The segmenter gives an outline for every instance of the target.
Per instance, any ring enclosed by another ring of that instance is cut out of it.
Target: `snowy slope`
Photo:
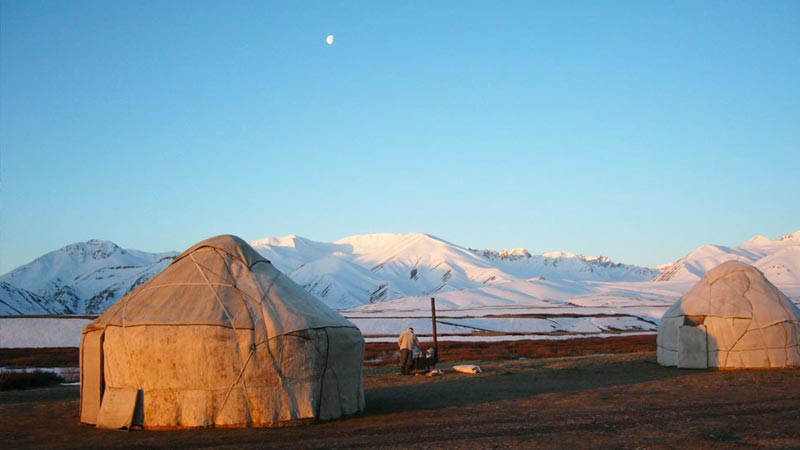
[[[759,259],[755,264],[767,277],[773,284],[800,284],[800,245],[786,247]]]
[[[0,282],[0,315],[15,315],[22,314],[26,315],[47,314],[52,314],[56,311],[47,310],[43,305],[45,302],[43,298],[27,290],[23,289],[17,288],[5,282]]]
[[[380,234],[356,236],[336,241],[337,244],[350,246],[352,260],[363,267],[367,267],[379,277],[390,280],[394,291],[400,294],[410,295],[434,293],[444,290],[457,290],[476,286],[482,284],[506,280],[511,278],[489,262],[478,257],[468,250],[427,234],[421,233],[407,234]]]
[[[290,273],[307,263],[314,260],[337,254],[341,251],[347,249],[341,249],[334,244],[318,242],[294,235],[283,237],[274,237],[257,240],[249,242],[249,244],[272,263],[277,269],[286,274]]]
[[[491,300],[491,294],[480,293],[482,288],[527,280],[531,278],[562,280],[635,281],[651,279],[658,274],[657,270],[613,263],[609,258],[560,253],[533,256],[525,249],[497,251],[468,249],[424,233],[392,234],[382,233],[348,237],[331,243],[316,242],[296,236],[263,239],[251,242],[254,248],[297,282],[333,307],[345,308],[395,299],[465,291],[476,302]]]
[[[91,240],[86,242],[72,244],[43,256],[0,277],[0,281],[21,290],[31,292],[38,297],[38,304],[40,308],[52,313],[62,314],[69,313],[94,313],[103,311],[127,293],[164,269],[176,255],[176,253],[150,253],[123,249],[108,241]],[[0,291],[0,300],[7,303],[12,301],[5,291]]]
[[[615,263],[609,258],[604,256],[592,257],[565,252],[551,252],[538,255],[531,255],[526,249],[515,249],[498,252],[490,250],[472,250],[493,262],[505,272],[520,278],[542,277],[547,278],[562,278],[567,277],[574,280],[631,281],[643,281],[650,280],[659,275],[659,271],[655,269]]]
[[[365,298],[369,301],[381,301],[388,286],[374,277],[370,271],[349,261],[331,256],[325,256],[302,265],[288,274],[292,279],[318,298],[323,299],[329,307],[341,309],[357,306],[365,303]]]
[[[460,247],[423,233],[404,234],[378,234],[355,236],[330,243],[320,243],[296,236],[263,239],[251,242],[252,246],[282,271],[331,306],[337,308],[349,307],[413,295],[424,295],[437,292],[475,287],[484,283],[509,278],[489,263]]]
[[[735,247],[728,247],[716,245],[705,245],[695,250],[675,263],[665,268],[661,275],[657,277],[657,281],[698,281],[707,271],[728,260],[737,260],[753,265],[761,270],[775,284],[800,284],[800,238],[800,231],[780,237],[776,239],[772,239],[759,235]]]

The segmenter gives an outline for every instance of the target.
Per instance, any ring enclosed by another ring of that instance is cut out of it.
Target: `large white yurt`
[[[108,428],[174,429],[178,428],[272,426],[289,422],[332,419],[362,411],[365,405],[362,375],[364,339],[357,327],[297,285],[237,236],[223,235],[200,242],[175,259],[167,269],[130,293],[84,329],[81,347],[81,422]]]
[[[755,267],[736,261],[728,261],[707,272],[705,276],[663,315],[658,331],[657,359],[661,365],[686,368],[768,368],[800,366],[800,310]]]

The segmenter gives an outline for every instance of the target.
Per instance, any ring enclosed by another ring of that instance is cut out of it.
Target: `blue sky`
[[[758,233],[773,237],[800,229],[800,3],[788,1],[429,2],[383,2],[1,1],[0,14],[0,274],[69,243],[98,238],[145,251],[181,250],[216,233],[234,233],[248,240],[293,234],[324,242],[362,233],[423,231],[464,246],[492,248],[526,247],[533,253],[558,250],[607,255],[618,261],[649,266],[669,262],[708,242],[734,246]],[[333,46],[324,42],[328,33],[337,36]]]

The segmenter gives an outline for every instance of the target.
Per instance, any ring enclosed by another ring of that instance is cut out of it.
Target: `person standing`
[[[413,360],[412,356],[414,348],[419,346],[419,342],[412,327],[410,327],[400,335],[398,341],[398,345],[400,349],[400,361],[401,375],[411,375],[413,370]]]

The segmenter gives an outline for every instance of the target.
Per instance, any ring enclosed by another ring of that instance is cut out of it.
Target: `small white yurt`
[[[800,366],[800,310],[755,267],[736,261],[728,261],[707,272],[705,276],[664,314],[658,329],[657,359],[661,365],[685,368],[770,368]]]
[[[108,428],[176,429],[181,428],[271,426],[300,421],[332,419],[362,411],[365,406],[362,373],[364,339],[357,327],[311,295],[278,270],[239,237],[224,235],[200,242],[175,259],[167,269],[130,293],[84,329],[81,347],[81,422]]]

